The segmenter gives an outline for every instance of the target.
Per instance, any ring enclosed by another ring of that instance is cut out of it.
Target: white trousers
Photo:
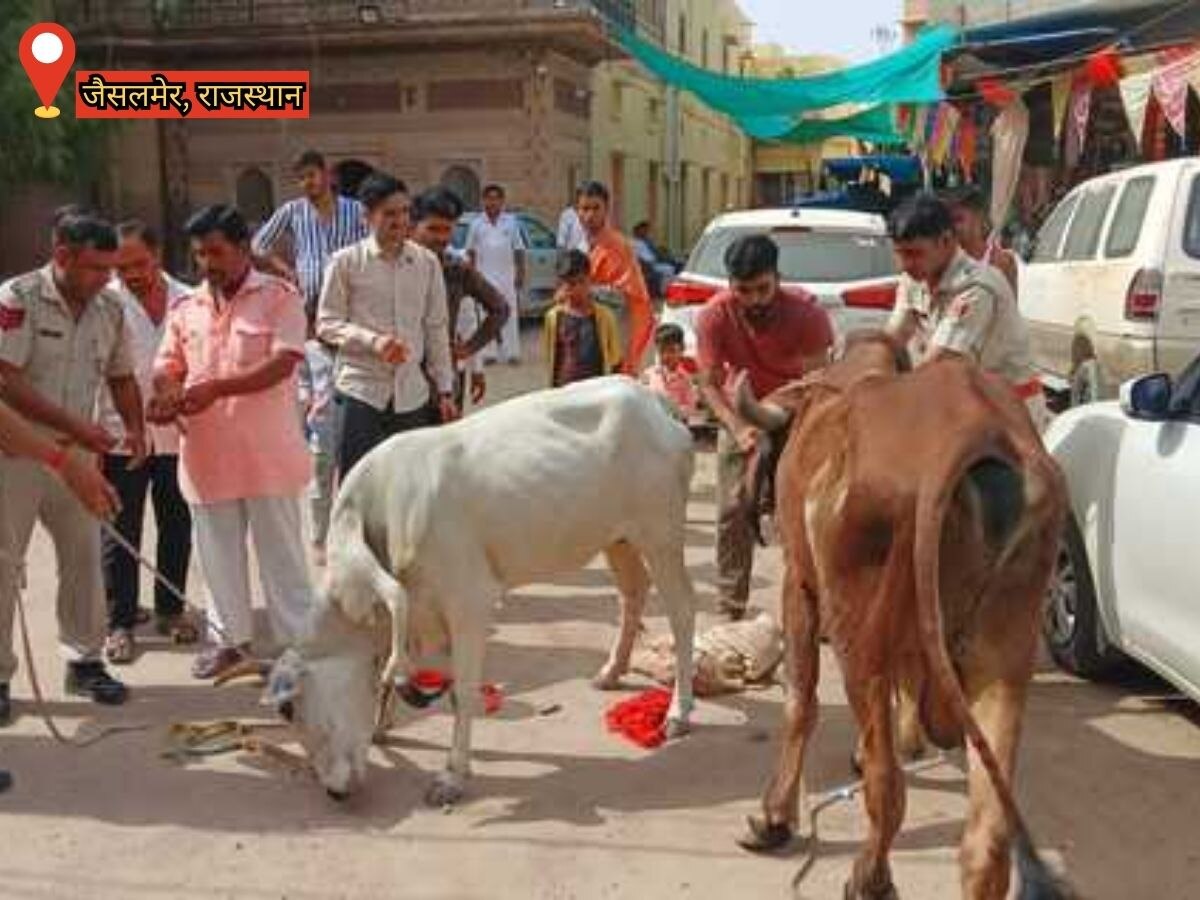
[[[491,282],[504,297],[509,307],[509,315],[504,324],[499,338],[484,348],[479,355],[486,361],[499,359],[503,361],[520,360],[522,353],[520,331],[520,323],[519,306],[515,284],[511,282],[506,285],[488,278]],[[483,276],[488,277],[485,271]]]
[[[266,497],[192,505],[198,560],[210,593],[210,641],[226,647],[248,643],[254,638],[250,585],[248,538],[253,542],[273,636],[277,642],[290,645],[299,637],[313,603],[313,592],[303,543],[299,497]]]

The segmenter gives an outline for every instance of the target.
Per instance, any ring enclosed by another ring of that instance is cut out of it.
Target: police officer
[[[896,255],[903,273],[889,330],[912,348],[917,365],[948,357],[963,357],[1007,380],[1015,394],[1024,402],[1037,429],[1044,430],[1049,418],[1041,384],[1032,366],[1028,333],[1007,278],[996,268],[971,258],[957,242],[951,210],[933,194],[918,194],[903,203],[893,214],[889,225]]]
[[[111,224],[87,214],[69,213],[56,220],[52,261],[47,266],[0,284],[0,398],[58,442],[93,455],[112,449],[115,439],[94,421],[100,384],[106,382],[127,433],[131,466],[141,465],[146,454],[141,396],[137,385],[120,300],[103,289],[110,278],[118,239]],[[41,522],[54,541],[58,566],[57,610],[60,642],[68,658],[65,691],[106,704],[120,704],[126,699],[126,687],[108,674],[101,657],[106,627],[99,530],[92,515],[59,480],[34,461],[6,458],[0,461],[0,477],[5,495],[6,549],[18,563],[23,562],[35,522]],[[0,586],[0,691],[6,697],[16,662],[12,646],[12,626],[18,586],[8,578]]]

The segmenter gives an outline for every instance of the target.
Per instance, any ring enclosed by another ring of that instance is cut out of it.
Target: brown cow
[[[1065,896],[1036,854],[1010,789],[1026,692],[1035,661],[1040,608],[1065,516],[1066,496],[1061,472],[1045,451],[1023,405],[1003,382],[963,361],[944,360],[906,374],[903,354],[882,334],[851,341],[843,358],[819,374],[756,403],[745,390],[739,391],[739,411],[771,437],[761,449],[765,464],[778,457],[776,520],[787,563],[782,602],[788,684],[784,744],[763,802],[765,819],[752,818],[742,845],[752,850],[775,850],[790,841],[796,822],[805,749],[815,723],[820,633],[827,634],[839,659],[850,703],[860,726],[865,801],[871,824],[869,839],[846,886],[847,898],[895,898],[887,855],[904,816],[905,800],[893,729],[893,696],[902,682],[915,689],[921,725],[934,743],[946,749],[968,741],[970,807],[961,853],[963,896],[975,900],[1004,899],[1009,887],[1010,846],[1015,836],[1023,898]]]

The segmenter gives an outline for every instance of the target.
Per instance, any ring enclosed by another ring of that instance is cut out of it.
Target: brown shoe
[[[155,620],[155,627],[158,634],[169,638],[173,644],[181,645],[198,643],[200,636],[199,628],[191,615],[186,611],[181,613],[160,615],[156,613]]]
[[[248,645],[243,645],[239,647],[211,647],[197,655],[192,667],[192,677],[203,680],[215,678],[234,666],[250,658]]]

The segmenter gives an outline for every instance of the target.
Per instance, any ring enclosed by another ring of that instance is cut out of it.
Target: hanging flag
[[[974,172],[978,156],[978,127],[971,110],[968,109],[962,116],[958,135],[957,158],[963,170],[965,179],[969,182],[974,182]]]
[[[921,152],[927,145],[928,141],[931,106],[922,104],[916,107],[913,125],[912,144],[914,151]]]
[[[956,108],[948,103],[939,103],[936,108],[931,135],[929,141],[929,156],[934,165],[939,166],[944,164],[949,157],[955,133],[961,116]]]
[[[1122,75],[1122,68],[1119,54],[1114,47],[1107,47],[1089,56],[1084,67],[1085,75],[1094,87],[1102,88],[1115,86],[1119,81]]]
[[[992,193],[990,213],[993,226],[1001,229],[1007,221],[1010,208],[1015,197],[1030,129],[1030,115],[1025,103],[1018,98],[1001,112],[992,125]]]
[[[1086,79],[1075,79],[1069,105],[1065,155],[1065,159],[1068,169],[1074,168],[1083,152],[1091,110],[1092,86]]]
[[[1200,54],[1192,50],[1184,51],[1176,50],[1165,53],[1162,57],[1168,62],[1155,71],[1152,81],[1153,92],[1161,107],[1165,118],[1173,130],[1182,137],[1186,135],[1186,115],[1188,95],[1190,84],[1189,77],[1200,59]]]
[[[1120,83],[1120,90],[1125,111],[1136,142],[1140,146],[1144,137],[1147,111],[1151,94],[1151,83],[1154,75],[1153,71],[1124,78]]]
[[[1051,82],[1052,104],[1055,142],[1060,140],[1067,115],[1069,103],[1072,93],[1072,87],[1074,78],[1073,74],[1068,72],[1055,77]]]

